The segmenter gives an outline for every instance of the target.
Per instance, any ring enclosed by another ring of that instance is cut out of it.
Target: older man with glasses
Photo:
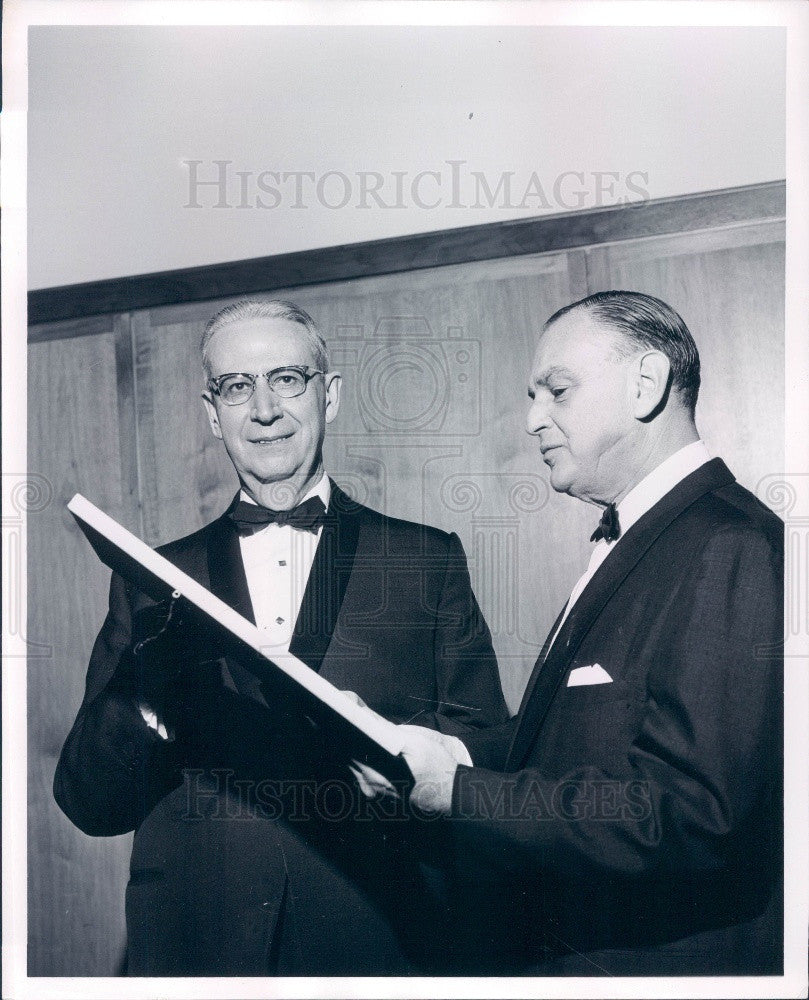
[[[399,974],[445,968],[450,957],[431,954],[432,930],[444,917],[435,874],[420,866],[402,831],[402,816],[370,816],[362,795],[350,810],[344,804],[357,790],[350,775],[336,774],[316,740],[299,739],[300,720],[269,700],[253,674],[113,575],[109,613],[92,652],[85,699],[62,753],[55,779],[56,800],[75,824],[92,835],[118,835],[135,829],[130,882],[126,892],[129,975],[324,975]],[[508,718],[489,634],[472,593],[465,557],[457,535],[381,515],[349,499],[325,473],[322,450],[326,428],[338,414],[342,376],[330,368],[325,344],[312,319],[292,303],[251,299],[228,306],[210,320],[203,335],[204,403],[213,434],[222,441],[239,478],[241,489],[221,518],[160,551],[260,628],[270,658],[292,653],[340,688],[354,691],[370,708],[399,723],[413,720],[452,736],[479,732]]]

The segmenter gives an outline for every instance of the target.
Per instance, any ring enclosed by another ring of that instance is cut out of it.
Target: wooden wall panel
[[[190,322],[152,326],[148,312],[133,315],[138,401],[138,437],[140,460],[141,489],[144,501],[144,538],[149,544],[156,545],[189,533],[221,513],[238,485],[234,471],[221,445],[211,434],[201,399],[203,384],[199,347],[201,324]]]
[[[122,488],[115,338],[112,332],[32,345],[29,350],[29,475],[51,494],[45,509],[28,513],[28,640],[51,648],[32,648],[28,658],[29,862],[29,971],[35,975],[114,975],[120,966],[124,943],[123,900],[131,838],[92,839],[79,832],[59,810],[52,795],[53,772],[60,750],[83,696],[86,664],[106,606],[109,573],[96,559],[64,505],[77,490],[134,528],[130,499]]]

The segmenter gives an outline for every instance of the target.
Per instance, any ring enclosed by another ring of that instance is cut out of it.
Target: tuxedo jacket
[[[684,479],[628,530],[588,583],[549,649],[544,649],[530,679],[517,717],[500,733],[501,759],[492,767],[460,768],[455,780],[452,817],[446,824],[455,863],[468,879],[465,905],[486,916],[477,922],[477,971],[591,975],[775,974],[780,968],[782,939],[780,898],[782,805],[783,524],[735,480],[722,461],[715,458]],[[597,665],[612,679],[608,684],[570,684],[572,671]]]
[[[171,741],[162,740],[143,720],[130,690],[119,683],[154,603],[112,574],[109,612],[92,651],[84,700],[63,749],[55,775],[55,799],[69,818],[88,835],[114,835],[135,830],[126,903],[129,975],[328,975],[401,974],[430,968],[435,926],[444,920],[441,876],[418,862],[402,829],[408,821],[399,815],[368,815],[350,773],[336,773],[314,733],[305,751],[297,733],[307,718],[273,702],[256,677],[230,655],[198,658],[199,684],[189,696],[193,724]],[[382,515],[355,503],[332,483],[331,499],[289,651],[338,687],[356,691],[371,708],[395,722],[412,721],[459,735],[503,723],[507,716],[489,633],[472,593],[465,557],[458,536]],[[236,530],[225,514],[210,525],[158,551],[250,620],[254,620]]]

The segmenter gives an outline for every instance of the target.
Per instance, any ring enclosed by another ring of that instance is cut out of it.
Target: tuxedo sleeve
[[[65,743],[55,772],[54,793],[57,803],[72,822],[87,834],[100,836],[123,834],[135,828],[172,772],[172,746],[147,725],[132,696],[118,684],[118,673],[131,653],[132,614],[128,590],[122,578],[113,573],[110,589],[108,614],[94,645],[89,664],[84,699]]]
[[[466,557],[458,536],[453,533],[449,538],[445,570],[436,612],[434,652],[437,712],[421,715],[416,722],[459,737],[467,746],[474,761],[493,762],[502,759],[510,739],[511,725],[502,690],[496,658],[492,645],[491,635],[473,593]]]
[[[657,622],[662,648],[647,676],[647,697],[641,724],[619,768],[607,771],[597,759],[564,775],[563,781],[549,778],[540,767],[509,773],[461,766],[455,780],[450,828],[456,862],[464,867],[473,863],[502,874],[547,875],[563,881],[616,876],[627,877],[701,875],[721,871],[747,857],[746,865],[762,864],[777,818],[782,752],[782,711],[783,563],[781,550],[751,526],[733,524],[718,530],[693,558],[692,571],[670,597],[667,621]],[[621,800],[605,811],[591,793],[609,786],[618,790]],[[760,857],[749,860],[759,844]]]

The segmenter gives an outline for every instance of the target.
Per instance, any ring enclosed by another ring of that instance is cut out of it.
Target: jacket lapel
[[[249,621],[256,624],[242,558],[238,532],[227,514],[239,499],[237,494],[227,511],[209,526],[207,559],[210,588],[213,593]],[[225,657],[225,663],[234,686],[239,693],[258,700],[262,698],[259,679],[231,657]]]
[[[212,592],[227,604],[255,625],[255,620],[242,558],[238,532],[227,514],[238,500],[238,495],[225,513],[210,525],[208,540],[208,570]]]
[[[538,657],[537,658],[528,683],[524,692],[518,712],[521,716],[533,695],[541,672],[541,667],[545,662],[548,655],[552,639],[555,635],[569,602],[568,600],[559,613],[546,637]]]
[[[363,508],[344,493],[332,480],[330,501],[290,645],[290,651],[314,670],[319,671],[333,634],[352,570],[357,546]]]
[[[606,558],[579,597],[551,646],[544,661],[542,655],[535,666],[520,711],[520,719],[513,738],[506,765],[507,770],[519,769],[536,738],[555,694],[583,640],[618,587],[663,531],[684,511],[706,493],[736,481],[721,459],[712,459],[679,483],[629,529],[611,554]]]

